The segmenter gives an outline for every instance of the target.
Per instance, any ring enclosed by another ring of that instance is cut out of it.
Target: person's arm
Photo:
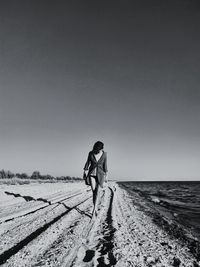
[[[89,152],[87,160],[84,166],[84,173],[89,169],[90,161],[90,154]]]
[[[105,181],[107,181],[107,174],[108,170],[107,165],[107,154],[106,152],[103,166],[104,167],[104,171],[106,175],[105,176]]]
[[[107,153],[105,152],[104,165],[103,164],[104,168],[104,172],[108,173],[106,172],[108,172],[107,165]]]

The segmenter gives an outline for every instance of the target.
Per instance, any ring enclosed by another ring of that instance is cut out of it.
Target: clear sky
[[[124,180],[157,179],[161,180],[172,179],[200,179],[200,33],[200,2],[196,0],[160,0],[82,1],[75,0],[71,1],[48,0],[38,1],[33,0],[19,1],[1,0],[0,5],[0,167],[15,172],[19,171],[31,174],[34,170],[38,170],[43,174],[81,176],[87,155],[96,140],[104,141],[108,159],[109,178]]]

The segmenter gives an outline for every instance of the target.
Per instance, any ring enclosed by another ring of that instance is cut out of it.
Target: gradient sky
[[[86,1],[32,0],[20,1],[0,0],[0,169],[31,173],[37,169],[43,174],[81,176],[88,152],[92,149],[93,143],[98,140],[103,141],[108,155],[109,178],[121,180],[154,179],[158,180],[175,179],[200,179],[200,2],[192,0],[157,0]]]

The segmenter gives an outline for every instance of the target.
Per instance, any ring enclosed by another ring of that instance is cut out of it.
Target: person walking
[[[97,141],[93,146],[93,149],[88,154],[87,160],[84,166],[84,170],[83,177],[87,176],[93,193],[93,208],[92,217],[96,217],[97,215],[97,208],[100,190],[100,188],[104,188],[103,187],[104,182],[107,182],[107,171],[108,173],[107,164],[107,152],[104,151],[104,145],[101,141]]]

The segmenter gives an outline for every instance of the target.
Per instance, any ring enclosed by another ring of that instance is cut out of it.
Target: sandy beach
[[[151,213],[148,206],[136,193],[130,193],[121,186],[114,182],[107,183],[101,192],[98,210],[98,215],[95,220],[91,220],[92,202],[92,194],[90,188],[81,183],[52,183],[19,185],[0,185],[0,265],[5,266],[15,267],[32,266],[72,266],[76,267],[103,266],[116,266],[120,267],[129,266],[141,267],[149,266],[166,267],[170,266],[191,267],[195,267],[199,266],[199,255],[197,251],[192,250],[188,243],[176,235],[171,234],[163,227],[163,223],[156,223],[155,218]]]

